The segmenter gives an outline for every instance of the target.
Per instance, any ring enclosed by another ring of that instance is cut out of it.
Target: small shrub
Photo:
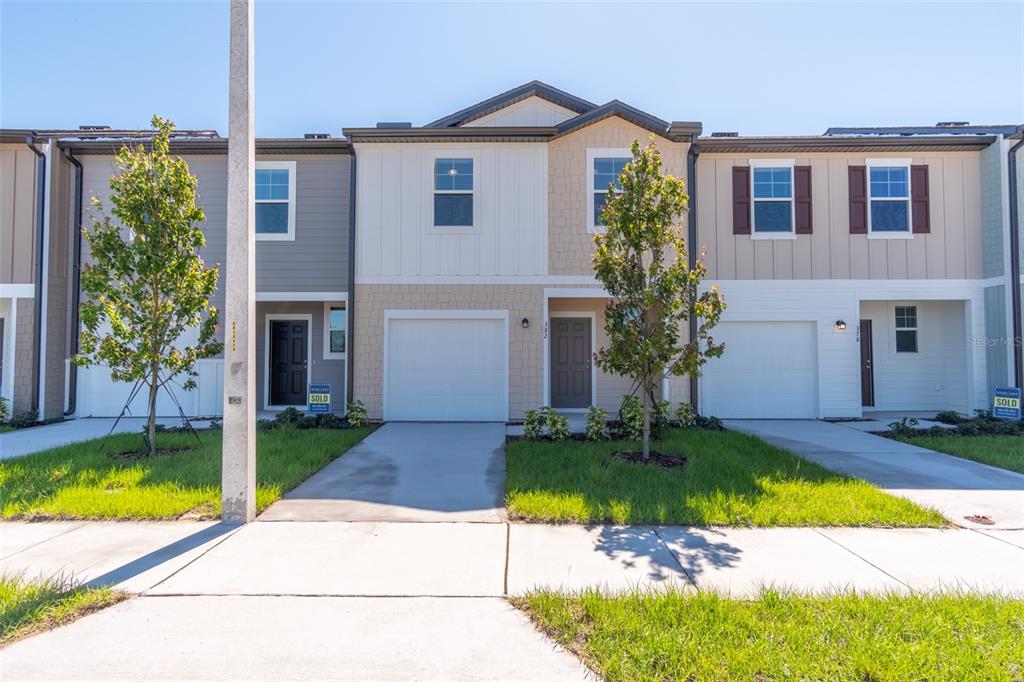
[[[911,417],[903,417],[898,420],[892,422],[888,424],[890,434],[895,437],[912,437],[919,423],[918,419]]]
[[[596,441],[606,440],[608,438],[607,427],[607,412],[599,406],[593,405],[587,409],[586,418],[585,433],[587,440]]]
[[[958,425],[955,430],[958,435],[971,437],[981,435],[981,430],[978,424],[972,421],[968,422],[965,422]]]
[[[354,428],[359,428],[365,426],[367,422],[367,411],[364,403],[359,400],[347,402],[346,410],[347,410],[346,418],[350,426]]]
[[[671,410],[669,401],[665,400],[661,400],[654,403],[652,407],[651,422],[651,427],[652,433],[659,433],[664,429],[668,427],[670,418]]]
[[[571,433],[567,418],[551,409],[547,415],[547,426],[549,438],[554,441],[562,441],[567,440],[571,437]]]
[[[345,427],[344,420],[338,416],[332,413],[321,413],[316,415],[316,428],[333,429],[340,429]]]
[[[724,425],[720,418],[713,416],[697,416],[694,422],[694,426],[699,429],[715,431],[724,431],[725,429]]]
[[[675,416],[678,425],[683,428],[692,428],[695,424],[696,416],[693,407],[690,403],[680,403],[676,409]]]
[[[961,423],[966,420],[956,411],[948,410],[946,411],[942,411],[936,414],[933,420],[939,422],[952,425],[956,425]]]
[[[546,423],[544,416],[537,410],[527,410],[525,414],[524,425],[524,437],[528,440],[534,441],[539,440],[543,437]]]
[[[643,433],[643,408],[642,401],[639,396],[631,395],[624,398],[620,407],[620,418],[622,426],[622,434],[625,439],[630,440],[641,440]]]
[[[39,414],[38,410],[27,410],[12,417],[9,422],[9,425],[15,429],[20,429],[35,426],[39,421]]]
[[[281,411],[275,416],[274,421],[279,425],[297,425],[303,418],[305,416],[301,411],[294,407],[290,406]]]
[[[266,419],[258,419],[256,423],[256,431],[270,431],[274,429],[277,425],[274,420]]]
[[[0,424],[4,423],[8,418],[10,413],[9,410],[9,405],[8,401],[6,397],[0,396]]]
[[[928,433],[930,436],[934,436],[938,437],[947,435],[948,430],[938,425],[934,425],[928,429]]]
[[[995,420],[989,424],[988,432],[994,435],[1016,435],[1018,431],[1017,426],[1015,422],[999,420]]]

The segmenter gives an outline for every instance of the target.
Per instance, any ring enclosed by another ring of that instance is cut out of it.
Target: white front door
[[[722,322],[713,331],[715,339],[726,344],[723,357],[709,360],[700,379],[701,393],[700,412],[705,415],[727,418],[817,418],[817,360],[816,325],[812,322]]]
[[[387,421],[506,421],[508,416],[507,323],[505,319],[463,319],[453,318],[387,318],[384,376],[384,416]]]

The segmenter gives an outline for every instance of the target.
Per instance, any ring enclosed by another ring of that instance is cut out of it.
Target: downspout
[[[1017,165],[1016,158],[1017,152],[1024,144],[1024,128],[1021,128],[1022,139],[1015,143],[1008,151],[1008,170],[1010,217],[1010,274],[1012,310],[1012,326],[1014,354],[1014,371],[1015,387],[1022,387],[1024,383],[1024,358],[1022,358],[1021,282],[1020,273],[1021,266],[1020,251],[1020,210],[1017,186]]]
[[[689,202],[687,214],[688,224],[688,265],[691,269],[695,267],[697,260],[697,186],[696,163],[700,150],[697,141],[697,134],[692,134],[687,156],[687,185]],[[698,375],[693,375],[690,382],[690,403],[695,413],[699,413],[698,404]],[[689,333],[691,341],[697,335],[697,321],[691,313],[689,320]]]
[[[348,282],[347,313],[348,329],[346,342],[347,346],[346,401],[353,401],[354,379],[353,375],[354,363],[354,331],[355,270],[356,207],[357,171],[357,162],[354,145],[351,150],[350,174],[348,264]]]
[[[74,241],[71,283],[71,311],[70,320],[71,330],[70,351],[69,356],[73,359],[79,350],[79,324],[80,282],[82,243],[83,197],[83,166],[74,156],[70,148],[65,148],[65,157],[75,168],[74,207],[73,228],[75,232]],[[77,365],[72,361],[69,367],[68,395],[67,408],[63,415],[69,416],[75,413],[77,398]]]
[[[34,307],[32,342],[33,347],[32,386],[30,409],[40,411],[40,387],[42,352],[41,346],[43,281],[43,257],[45,222],[46,188],[46,155],[35,146],[35,133],[26,136],[26,144],[37,157],[35,258]]]

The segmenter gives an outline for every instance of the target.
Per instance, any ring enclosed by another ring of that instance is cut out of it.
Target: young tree
[[[116,223],[104,214],[100,200],[91,198],[98,216],[84,232],[93,261],[82,268],[81,287],[87,298],[81,305],[81,352],[74,361],[81,365],[103,364],[109,366],[114,380],[148,385],[148,444],[150,455],[156,452],[156,405],[158,389],[177,377],[186,376],[183,389],[195,389],[196,360],[217,355],[223,346],[213,338],[219,312],[209,302],[218,281],[218,267],[207,268],[197,252],[205,243],[204,233],[194,225],[206,219],[196,200],[197,181],[182,158],[169,156],[172,122],[154,116],[151,123],[156,130],[150,149],[122,147],[116,158],[119,173],[110,180],[112,211]],[[196,327],[199,331],[193,344],[180,343],[184,332]]]
[[[652,136],[644,149],[637,140],[631,144],[632,161],[624,167],[619,179],[620,189],[611,185],[601,218],[606,231],[595,235],[596,250],[593,260],[594,272],[612,298],[605,311],[605,328],[610,343],[594,356],[599,367],[606,372],[632,377],[641,392],[644,409],[642,449],[645,463],[649,458],[651,417],[655,391],[664,377],[672,375],[695,375],[708,358],[721,356],[725,344],[716,344],[710,334],[726,304],[715,286],[704,292],[698,291],[706,272],[702,252],[692,269],[687,264],[687,248],[682,227],[675,220],[689,208],[684,180],[661,174],[662,160]],[[696,335],[682,342],[690,317],[697,319]]]

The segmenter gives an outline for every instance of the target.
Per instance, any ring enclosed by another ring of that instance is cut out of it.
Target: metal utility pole
[[[250,0],[230,0],[230,16],[228,184],[225,289],[224,411],[222,465],[222,520],[231,523],[247,523],[255,518],[255,399],[255,235],[254,179],[255,157],[253,94],[254,90],[253,31],[253,8]]]

